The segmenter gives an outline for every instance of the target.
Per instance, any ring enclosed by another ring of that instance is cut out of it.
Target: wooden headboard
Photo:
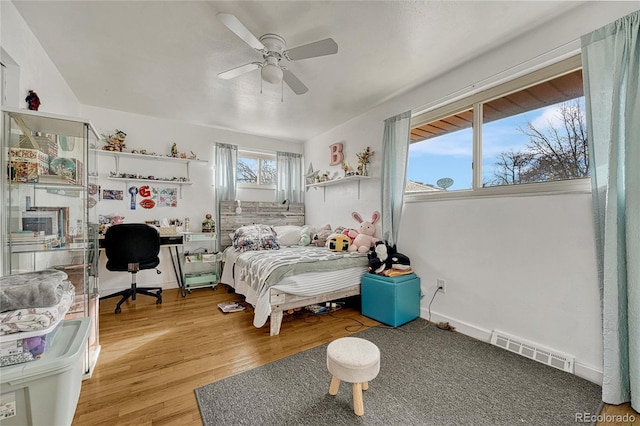
[[[291,203],[288,207],[280,203],[272,202],[263,202],[241,201],[241,213],[235,213],[238,206],[236,201],[220,201],[220,222],[219,226],[220,238],[220,251],[233,244],[228,234],[231,234],[238,228],[242,226],[254,224],[265,224],[274,226],[291,225],[303,226],[305,221],[304,208],[304,203]]]

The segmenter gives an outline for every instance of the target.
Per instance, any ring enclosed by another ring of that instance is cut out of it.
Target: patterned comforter
[[[367,267],[368,262],[366,254],[354,252],[333,252],[324,247],[283,247],[278,250],[264,251],[247,251],[238,256],[236,264],[240,279],[244,280],[255,290],[258,295],[263,294],[272,286],[288,276],[311,272],[318,272],[331,271],[359,266]]]

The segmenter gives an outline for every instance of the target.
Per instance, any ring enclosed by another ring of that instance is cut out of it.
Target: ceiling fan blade
[[[295,94],[300,95],[306,93],[308,89],[292,72],[287,69],[283,69],[283,79],[286,84],[290,87]]]
[[[259,68],[262,63],[256,62],[252,62],[254,63],[249,63],[226,71],[218,74],[218,77],[225,79],[231,79],[241,75]]]
[[[284,52],[286,57],[291,60],[297,60],[334,54],[338,53],[338,45],[332,38],[322,40],[290,49]]]
[[[251,33],[233,14],[223,13],[222,12],[217,14],[217,16],[224,25],[228,28],[240,38],[253,48],[259,50],[264,50],[265,48],[262,42]]]

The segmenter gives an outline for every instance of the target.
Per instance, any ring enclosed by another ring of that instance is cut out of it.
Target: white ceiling
[[[259,1],[17,1],[15,5],[82,104],[209,125],[286,140],[304,141],[365,112],[384,100],[414,87],[458,65],[532,29],[576,6],[578,2],[500,1]],[[233,13],[256,37],[271,32],[284,37],[289,48],[332,37],[339,46],[338,54],[292,62],[287,66],[310,89],[305,95],[296,95],[285,85],[282,103],[280,85],[264,84],[260,94],[260,73],[256,70],[231,80],[220,80],[218,73],[246,63],[261,60],[261,56],[223,25],[216,17],[217,12]]]

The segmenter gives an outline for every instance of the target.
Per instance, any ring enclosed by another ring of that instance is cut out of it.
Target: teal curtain
[[[220,225],[220,211],[219,209],[220,201],[230,201],[236,199],[236,182],[238,146],[222,143],[215,143],[215,169],[214,173],[215,183],[215,216],[218,230]],[[216,250],[219,250],[219,242],[220,238],[217,238],[217,244]]]
[[[303,184],[302,155],[300,154],[285,152],[277,152],[277,173],[276,196],[276,202],[283,202],[287,200],[291,203],[302,203],[304,198]]]
[[[639,91],[640,53],[640,10],[608,25],[582,37],[582,55],[589,141],[590,169],[592,184],[599,277],[601,285],[604,353],[603,401],[612,405],[630,401],[634,410],[640,410],[640,95]]]
[[[404,192],[406,183],[406,174],[410,136],[411,111],[407,111],[385,120],[382,148],[381,187],[382,210],[381,215],[382,239],[393,245],[397,243],[399,227],[402,212]]]

